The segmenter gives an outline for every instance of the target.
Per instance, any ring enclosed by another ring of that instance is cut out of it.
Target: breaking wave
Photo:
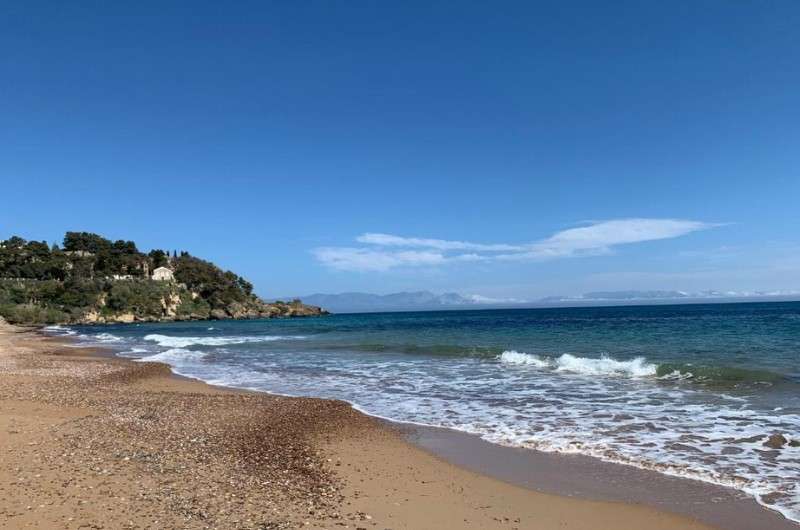
[[[514,350],[506,350],[498,357],[500,361],[510,364],[525,365],[531,365],[540,368],[552,368],[552,363],[548,359],[532,354],[521,352]]]
[[[162,352],[142,358],[134,359],[138,362],[160,362],[170,364],[178,364],[186,361],[199,360],[206,356],[208,353],[180,348],[172,348]]]
[[[110,343],[122,342],[123,338],[117,336],[110,333],[100,333],[91,337],[98,342]]]
[[[255,336],[231,336],[209,337],[188,337],[172,336],[157,334],[149,334],[144,337],[144,340],[155,342],[160,346],[171,348],[184,348],[191,345],[208,346],[219,346],[233,344],[268,342],[284,340],[300,340],[306,338],[303,336],[277,336],[273,335]]]
[[[43,331],[57,335],[64,335],[69,336],[76,335],[77,332],[69,328],[59,325],[51,325],[43,327]]]
[[[683,363],[667,363],[657,364],[649,362],[643,357],[637,357],[630,360],[621,361],[605,355],[593,359],[566,354],[556,357],[541,356],[507,349],[498,358],[501,362],[513,365],[525,365],[537,368],[584,375],[607,376],[621,376],[633,378],[656,378],[660,380],[689,381],[700,383],[721,385],[754,384],[770,384],[786,381],[786,377],[766,370],[757,370],[726,366],[712,366]]]
[[[511,350],[503,352],[499,358],[503,363],[522,365],[530,365],[540,368],[548,368],[560,372],[567,372],[586,375],[624,376],[638,378],[655,376],[657,372],[657,365],[647,362],[642,356],[626,361],[619,361],[604,355],[599,358],[590,358],[574,356],[570,354],[563,354],[557,358],[541,357],[537,355]]]

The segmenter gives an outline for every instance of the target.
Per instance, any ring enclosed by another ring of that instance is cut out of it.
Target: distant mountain
[[[689,292],[673,290],[625,290],[623,291],[595,291],[576,296],[554,296],[533,300],[527,300],[508,298],[492,298],[479,295],[463,295],[456,293],[435,294],[428,291],[402,292],[383,295],[358,292],[349,292],[337,294],[315,294],[299,297],[304,303],[323,307],[330,311],[337,313],[431,310],[479,309],[486,308],[539,307],[575,307],[587,305],[625,305],[646,303],[695,303],[707,301],[735,301],[800,299],[800,291],[719,291],[711,290],[696,292]]]
[[[503,305],[512,305],[526,302],[521,300],[487,298],[479,295],[464,296],[457,293],[434,294],[428,291],[417,291],[413,292],[401,292],[381,295],[357,292],[351,292],[336,294],[325,294],[319,293],[298,297],[306,304],[319,305],[330,311],[343,313],[350,312],[368,312],[422,310],[474,308],[478,306]]]

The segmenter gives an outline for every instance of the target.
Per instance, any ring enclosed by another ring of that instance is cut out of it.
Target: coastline
[[[753,498],[741,491],[705,482],[662,474],[655,471],[603,461],[587,455],[551,453],[522,448],[502,446],[488,442],[475,435],[438,427],[417,427],[408,432],[407,439],[417,446],[454,465],[515,485],[539,492],[580,499],[634,504],[685,516],[716,528],[731,530],[747,530],[767,528],[778,530],[792,530],[800,527],[777,512],[763,507]]]
[[[543,455],[552,458],[553,469],[542,471],[541,453],[497,447],[465,434],[425,428],[405,429],[364,415],[343,402],[310,398],[290,398],[212,386],[200,381],[176,376],[164,364],[138,363],[81,347],[59,347],[59,340],[17,328],[0,329],[0,372],[1,432],[14,433],[3,437],[2,450],[12,456],[0,471],[0,516],[9,529],[36,522],[39,528],[74,527],[99,520],[108,528],[143,527],[154,524],[192,528],[219,527],[304,528],[553,528],[690,528],[797,528],[781,516],[738,498],[707,503],[707,509],[738,506],[729,519],[711,522],[707,512],[693,510],[678,516],[671,513],[685,501],[677,498],[660,506],[602,485],[607,469],[596,476],[594,491],[574,491],[564,477],[586,484],[593,475],[562,455]],[[52,485],[99,479],[99,488],[73,490]],[[64,452],[64,443],[80,448],[88,435],[92,453]],[[126,450],[145,441],[149,446],[148,458]],[[722,494],[699,482],[697,492],[713,497]],[[100,466],[80,467],[83,458],[104,463]],[[511,466],[518,476],[503,476],[502,465]],[[38,474],[28,469],[33,461],[45,467]],[[693,480],[663,478],[685,486]],[[643,496],[665,492],[658,485]],[[623,474],[614,482],[625,483],[632,475]],[[60,392],[42,391],[42,382]],[[135,471],[143,477],[132,484]]]

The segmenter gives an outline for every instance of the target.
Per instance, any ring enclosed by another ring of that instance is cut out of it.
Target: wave
[[[530,365],[540,368],[547,368],[559,372],[567,372],[586,375],[624,376],[638,378],[655,376],[657,372],[657,365],[647,362],[642,356],[626,361],[619,361],[605,355],[598,358],[592,358],[580,357],[569,354],[563,354],[557,358],[542,357],[532,354],[510,350],[502,353],[499,357],[501,362],[520,365]]]
[[[102,342],[119,342],[123,340],[122,338],[109,333],[101,333],[93,337]]]
[[[139,347],[133,347],[128,350],[120,351],[116,354],[119,356],[124,357],[134,358],[134,360],[138,360],[142,354],[152,354],[152,351],[145,348]]]
[[[260,336],[230,336],[208,337],[189,336],[189,337],[172,336],[157,334],[149,334],[144,337],[144,340],[155,342],[161,346],[172,348],[184,348],[191,345],[208,346],[219,346],[223,345],[247,343],[270,342],[284,340],[301,340],[307,338],[304,336],[272,336],[268,335]]]
[[[123,341],[123,338],[112,334],[104,332],[94,335],[80,335],[80,338],[90,342],[99,343],[118,343]]]
[[[513,350],[506,350],[498,357],[501,362],[510,364],[525,365],[531,365],[540,368],[548,368],[553,366],[550,360],[543,358],[537,355],[520,352]]]
[[[43,327],[44,332],[60,335],[67,335],[69,336],[78,334],[77,332],[69,328],[59,325],[51,325]]]
[[[178,364],[187,361],[199,360],[206,356],[208,353],[180,348],[172,348],[163,352],[140,358],[134,360],[138,362],[160,362],[168,364]]]
[[[615,376],[625,376],[633,378],[655,378],[665,381],[687,381],[724,386],[743,384],[773,384],[788,380],[785,376],[765,370],[750,369],[726,366],[711,366],[686,363],[664,363],[658,364],[649,362],[642,356],[630,360],[620,361],[606,355],[596,358],[588,358],[566,354],[556,357],[541,356],[512,350],[507,350],[497,357],[503,363],[515,365],[527,365],[542,369],[586,375]]]

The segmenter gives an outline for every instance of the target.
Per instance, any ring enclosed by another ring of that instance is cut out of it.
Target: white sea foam
[[[543,359],[537,355],[520,352],[513,350],[506,350],[498,357],[502,362],[510,364],[527,365],[531,365],[540,368],[552,368],[552,363],[547,359]]]
[[[182,348],[193,345],[217,346],[233,344],[268,342],[284,340],[300,340],[306,338],[303,336],[277,336],[273,335],[255,336],[229,336],[209,337],[187,336],[189,337],[163,335],[159,334],[149,334],[144,337],[144,340],[155,342],[161,346],[175,348]]]
[[[131,357],[137,359],[142,357],[143,354],[152,354],[152,351],[145,348],[139,347],[134,347],[129,350],[123,351],[118,352],[117,355],[124,357]]]
[[[67,327],[59,325],[52,325],[43,327],[43,331],[54,334],[61,335],[69,335],[69,336],[78,334],[77,332]]]
[[[102,333],[95,335],[83,336],[94,342],[107,343],[115,343],[122,342],[124,338],[108,333]]]
[[[557,370],[571,372],[588,375],[616,375],[634,377],[650,377],[656,375],[657,365],[647,362],[643,357],[639,357],[626,361],[618,361],[610,357],[604,355],[597,359],[578,357],[568,354],[563,354],[557,360]]]
[[[179,348],[172,348],[165,351],[149,356],[136,359],[136,361],[143,362],[160,362],[170,364],[179,364],[188,361],[194,361],[199,360],[206,356],[207,353]]]
[[[182,337],[153,334],[137,345],[147,351],[129,351],[143,360],[169,363],[176,373],[227,386],[264,390],[282,394],[344,399],[368,413],[393,420],[452,428],[479,435],[490,442],[545,451],[586,454],[605,460],[737,488],[754,496],[795,521],[800,520],[800,447],[787,444],[773,456],[765,457],[764,442],[770,434],[781,433],[791,441],[800,439],[800,416],[793,407],[786,411],[758,408],[744,396],[710,392],[681,380],[689,376],[678,371],[658,378],[656,365],[642,358],[619,360],[606,356],[592,358],[573,355],[538,355],[512,350],[504,351],[495,362],[469,357],[443,357],[432,361],[425,356],[329,354],[295,348],[290,356],[281,348],[237,348],[236,344],[297,339],[293,336],[246,336]],[[191,345],[214,346],[213,353],[190,349]]]
[[[567,372],[585,375],[640,377],[651,377],[656,375],[657,365],[647,362],[644,358],[639,357],[626,361],[619,361],[605,355],[598,358],[589,358],[576,356],[569,354],[563,354],[556,358],[541,357],[537,355],[511,350],[502,353],[499,358],[503,363],[522,365],[528,365],[540,368],[548,368],[560,372]]]
[[[667,380],[679,381],[692,379],[695,376],[690,372],[681,372],[677,370],[674,370],[672,372],[662,375],[658,379]]]

